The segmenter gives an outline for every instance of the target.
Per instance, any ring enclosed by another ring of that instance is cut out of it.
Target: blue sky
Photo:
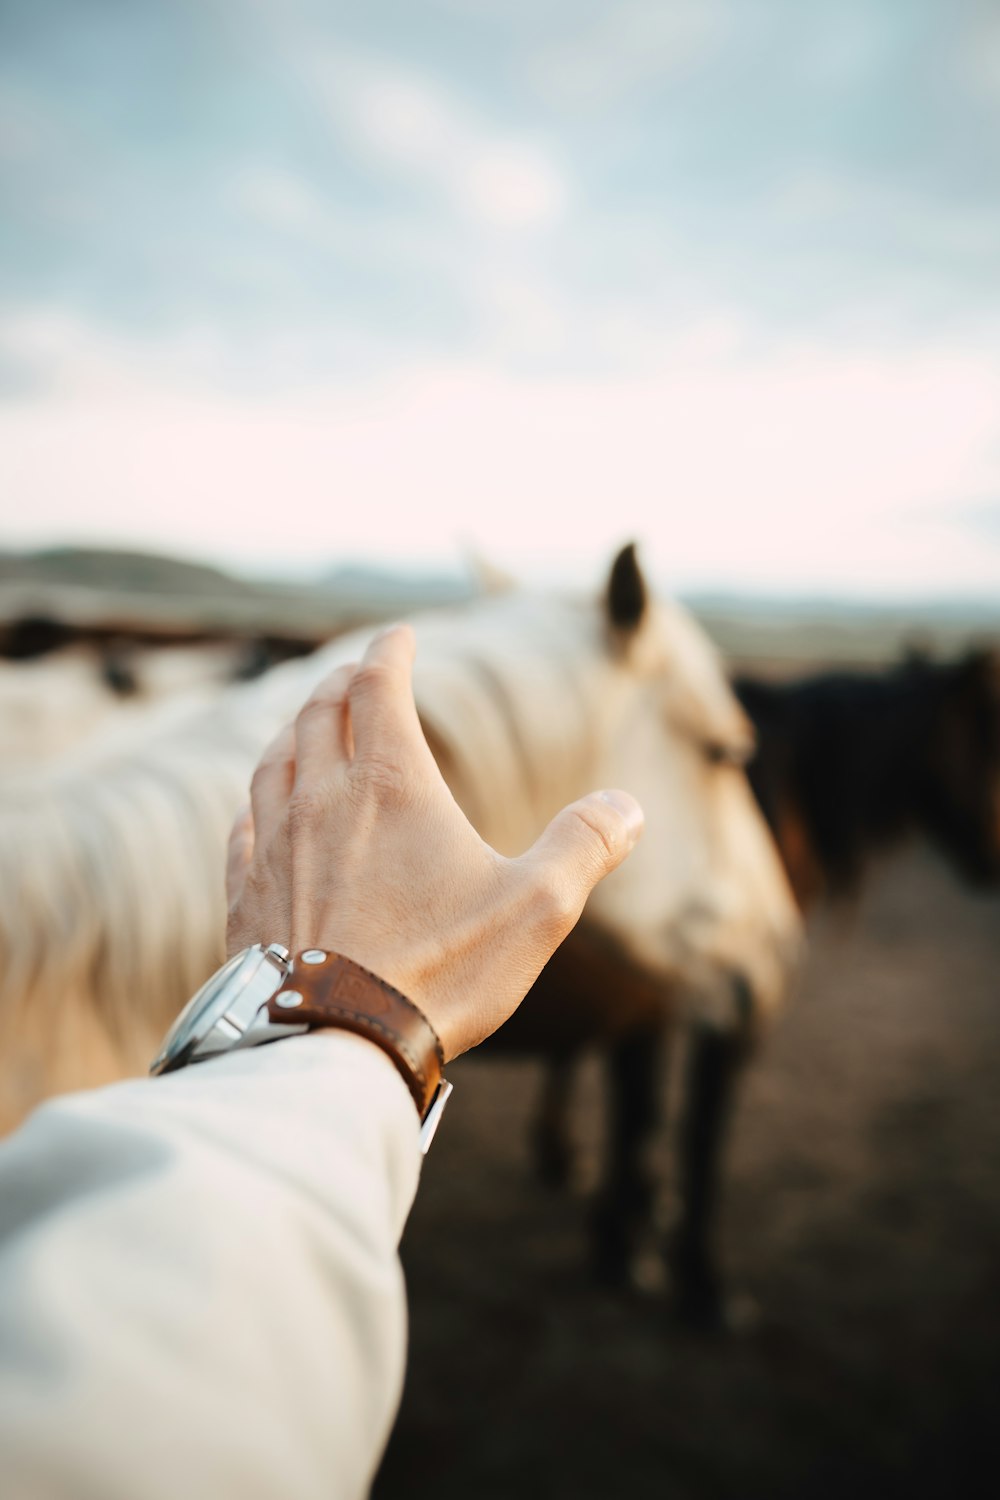
[[[589,577],[620,538],[639,535],[656,572],[676,586],[881,595],[992,594],[1000,583],[1000,8],[991,0],[619,0],[449,0],[345,6],[288,0],[4,0],[0,8],[0,541],[24,545],[64,538],[168,547],[241,565],[310,571],[347,556],[416,567],[451,562],[468,543],[523,572]]]

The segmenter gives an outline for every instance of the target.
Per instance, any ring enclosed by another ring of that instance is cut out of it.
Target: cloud
[[[546,228],[561,220],[571,196],[565,175],[542,143],[516,132],[495,129],[428,76],[373,57],[327,53],[302,62],[331,122],[360,155],[379,169],[433,188],[464,215],[495,230],[526,231]]]
[[[139,391],[188,389],[197,401],[205,384],[212,384],[221,364],[221,347],[217,336],[207,327],[193,323],[157,340],[131,338],[60,305],[0,309],[0,364],[8,374],[7,386],[16,394],[38,393],[40,409],[62,410],[69,406],[98,407],[119,402],[129,404]]]

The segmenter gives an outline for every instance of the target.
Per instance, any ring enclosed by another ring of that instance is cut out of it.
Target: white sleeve
[[[155,1080],[140,1080],[65,1098],[38,1111],[0,1150],[0,1493],[8,1500],[160,1500],[355,1499],[367,1493],[398,1405],[405,1363],[406,1303],[397,1246],[419,1177],[418,1119],[409,1092],[389,1060],[374,1045],[343,1032],[328,1032],[232,1054]]]

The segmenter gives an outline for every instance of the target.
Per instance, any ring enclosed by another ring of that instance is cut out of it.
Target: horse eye
[[[706,761],[713,766],[729,766],[743,769],[752,755],[752,747],[719,741],[706,741],[703,746],[703,751]]]

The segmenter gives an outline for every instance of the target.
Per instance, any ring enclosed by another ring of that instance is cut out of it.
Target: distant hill
[[[109,549],[63,547],[22,554],[0,551],[0,624],[29,617],[63,622],[75,628],[96,628],[170,636],[183,632],[248,636],[266,635],[321,640],[347,628],[470,598],[475,590],[471,582],[460,577],[407,575],[348,566],[336,569],[316,583],[245,579],[213,566],[159,554]]]
[[[216,567],[159,554],[96,548],[58,547],[27,553],[0,552],[0,582],[39,583],[125,592],[151,592],[168,595],[219,596],[245,597],[255,591],[252,585]]]

